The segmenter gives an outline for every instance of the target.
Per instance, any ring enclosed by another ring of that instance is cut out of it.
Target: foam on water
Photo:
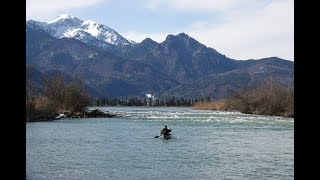
[[[122,117],[130,119],[141,119],[153,121],[182,121],[205,122],[217,122],[232,123],[230,124],[237,123],[244,123],[248,122],[262,124],[272,124],[281,122],[286,123],[294,123],[294,118],[288,118],[273,116],[251,115],[243,114],[239,112],[218,111],[214,110],[215,111],[203,110],[193,110],[189,108],[141,108],[137,107],[133,108],[113,107],[92,107],[92,109],[99,109],[105,112],[109,112],[114,113]]]

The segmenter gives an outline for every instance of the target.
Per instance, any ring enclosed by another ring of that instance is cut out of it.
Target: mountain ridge
[[[106,96],[113,97],[143,96],[147,93],[155,94],[160,97],[165,96],[187,96],[191,97],[204,96],[209,96],[215,98],[224,98],[231,95],[234,92],[254,85],[265,80],[271,76],[276,80],[287,86],[293,83],[294,63],[277,57],[273,57],[263,58],[259,60],[235,60],[220,53],[211,47],[207,47],[185,33],[180,33],[176,35],[169,34],[163,42],[158,43],[150,38],[146,38],[139,43],[135,43],[127,45],[105,43],[104,41],[98,40],[93,36],[86,35],[87,39],[75,36],[65,37],[53,36],[53,32],[44,23],[31,20],[28,20],[26,28],[27,40],[26,47],[27,51],[26,60],[27,64],[32,65],[41,72],[58,71],[63,72],[72,77],[80,74],[85,80],[86,85],[94,90],[93,96],[98,97]],[[76,28],[82,21],[72,16]],[[59,18],[50,22],[55,23],[59,22]],[[106,45],[106,48],[100,47],[98,45]],[[66,15],[66,19],[71,18]],[[42,24],[45,28],[41,28]]]

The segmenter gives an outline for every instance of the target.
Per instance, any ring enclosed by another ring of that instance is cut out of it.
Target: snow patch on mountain
[[[132,40],[128,40],[111,28],[93,21],[91,20],[87,20],[85,21],[73,16],[66,14],[62,14],[55,18],[54,20],[46,22],[40,22],[31,20],[27,21],[27,27],[40,30],[40,29],[45,31],[57,38],[74,38],[84,42],[85,43],[91,45],[96,45],[100,47],[100,48],[104,48],[108,46],[108,44],[119,46],[126,45],[132,45],[136,43]]]
[[[100,33],[99,28],[99,24],[90,20],[87,21],[85,21],[82,25],[83,30],[84,29],[89,33],[95,37],[97,37]]]

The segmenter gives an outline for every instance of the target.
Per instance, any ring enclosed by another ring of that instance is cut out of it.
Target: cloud
[[[185,32],[207,46],[214,48],[220,52],[231,58],[238,59],[257,59],[265,57],[276,56],[294,61],[294,5],[292,0],[261,1],[241,0],[228,0],[224,1],[216,0],[199,0],[195,1],[189,0],[164,0],[162,1],[149,1],[148,7],[154,11],[159,10],[164,7],[169,7],[175,9],[193,13],[194,12],[211,14],[220,19],[210,18],[203,20],[200,19],[192,23],[187,27],[181,28],[181,31]]]
[[[188,32],[190,35],[206,45],[214,48],[232,58],[240,59],[259,58],[272,56],[276,56],[294,61],[294,24],[293,1],[276,1],[278,2],[273,2],[266,6],[261,10],[254,13],[242,15],[235,13],[236,14],[231,14],[227,17],[228,21],[217,26],[210,26],[210,24],[201,22],[199,27],[199,22],[195,22],[191,24]]]
[[[106,1],[104,0],[27,0],[26,3],[26,18],[29,19],[45,19],[52,18],[52,16],[57,16],[57,14],[65,13],[70,10],[75,8],[79,8],[93,6]]]
[[[210,13],[213,11],[223,12],[236,9],[243,8],[250,9],[250,7],[254,7],[259,6],[265,2],[261,0],[257,1],[247,0],[146,0],[145,7],[150,10],[153,11],[159,10],[162,8],[171,8],[183,11],[193,12]]]

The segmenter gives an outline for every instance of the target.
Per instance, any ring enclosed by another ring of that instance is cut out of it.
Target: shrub
[[[60,112],[83,112],[90,103],[90,96],[85,90],[83,83],[79,77],[76,81],[72,83],[66,83],[64,76],[61,74],[56,75],[50,78],[46,77],[43,78],[43,88],[40,93],[36,96],[26,100],[26,111],[27,119],[32,120],[43,119],[47,119],[53,118]]]
[[[264,84],[256,88],[249,89],[237,92],[230,98],[225,100],[215,100],[211,102],[197,102],[193,107],[193,109],[210,110],[235,110],[243,113],[250,114],[273,115],[279,116],[294,117],[294,92],[293,88],[287,88],[269,79],[268,81],[264,82]]]
[[[236,93],[232,98],[228,101],[227,106],[231,108],[239,111],[245,113],[251,114],[272,115],[294,117],[294,96],[293,89],[289,89],[282,86],[270,80],[265,83],[266,84],[254,89],[249,90]]]

